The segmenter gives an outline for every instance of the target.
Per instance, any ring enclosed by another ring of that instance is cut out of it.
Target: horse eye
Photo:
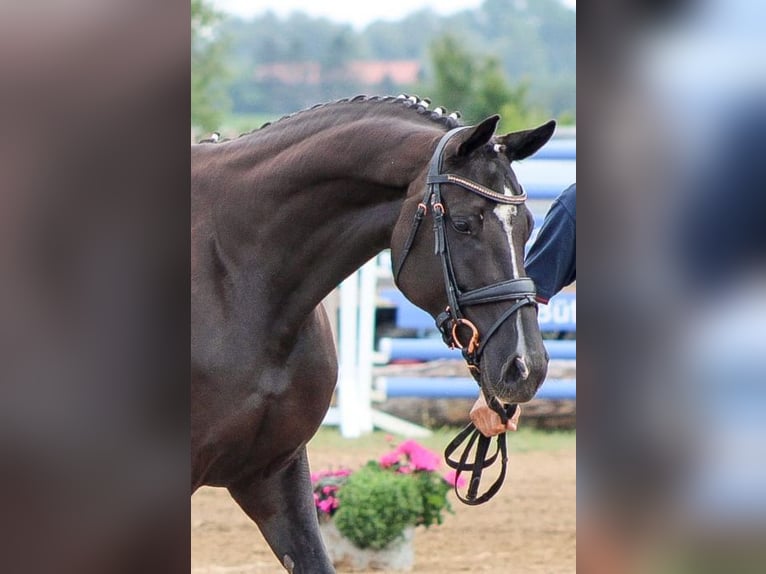
[[[461,219],[452,220],[452,225],[455,230],[460,233],[466,233],[466,234],[471,232],[471,228],[470,224],[467,220]]]

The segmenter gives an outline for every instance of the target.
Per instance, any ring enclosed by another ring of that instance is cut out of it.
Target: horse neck
[[[252,323],[264,323],[259,328],[277,329],[287,342],[318,304],[346,277],[390,244],[391,235],[406,196],[408,186],[425,168],[432,148],[443,132],[434,127],[416,131],[386,130],[355,144],[361,134],[376,133],[360,125],[348,125],[332,131],[326,130],[286,144],[272,156],[253,160],[253,147],[245,145],[229,155],[229,166],[239,166],[240,176],[216,208],[215,231],[222,258],[241,289],[248,294],[247,301],[257,300],[258,304],[238,312],[253,313]]]

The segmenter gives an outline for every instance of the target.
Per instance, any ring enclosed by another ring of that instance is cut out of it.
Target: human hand
[[[518,404],[514,414],[505,425],[503,425],[500,416],[492,409],[488,406],[482,392],[470,411],[470,418],[475,427],[485,436],[489,437],[497,435],[510,430],[515,432],[518,427],[518,423],[521,409]]]

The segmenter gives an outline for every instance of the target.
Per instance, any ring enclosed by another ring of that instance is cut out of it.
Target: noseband
[[[514,313],[526,305],[536,306],[534,282],[528,277],[511,279],[463,292],[458,286],[447,240],[444,217],[446,210],[441,191],[441,184],[454,184],[496,203],[513,205],[515,214],[515,206],[525,204],[527,195],[504,195],[469,179],[456,175],[442,173],[444,150],[451,137],[471,126],[452,129],[442,137],[433,154],[426,179],[427,189],[422,201],[418,204],[413,223],[403,249],[402,255],[394,271],[394,279],[396,283],[412,246],[421,223],[429,211],[434,215],[435,253],[441,260],[448,305],[436,318],[436,325],[448,347],[460,349],[473,377],[481,388],[480,363],[481,357],[489,340]],[[491,458],[486,458],[490,440],[479,432],[471,422],[445,449],[445,458],[448,465],[457,471],[455,487],[458,498],[466,504],[475,505],[485,502],[497,493],[504,479],[507,463],[507,450],[504,432],[497,436],[497,449]],[[499,302],[513,302],[482,335],[474,324],[463,315],[462,307]],[[482,495],[477,496],[482,471],[497,459],[501,454],[501,472],[495,483]],[[496,411],[505,425],[517,408],[515,404],[504,406],[492,395],[488,405]],[[465,498],[458,491],[457,482],[461,471],[471,471],[472,475]],[[468,442],[459,461],[449,457],[468,438]],[[467,456],[476,442],[476,452],[473,463],[467,464]],[[461,340],[460,330],[471,333],[467,338]]]

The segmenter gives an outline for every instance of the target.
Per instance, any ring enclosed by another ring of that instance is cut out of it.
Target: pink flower
[[[457,479],[457,484],[458,488],[463,488],[466,486],[467,482],[464,476],[457,476],[456,470],[451,470],[444,475],[444,480],[454,487]]]
[[[322,490],[323,494],[328,495],[336,491],[337,490],[337,486],[331,485],[327,485],[322,488]]]
[[[408,455],[417,470],[433,471],[437,469],[440,463],[439,456],[423,447],[414,440],[407,440],[398,447],[400,451]]]
[[[399,460],[399,454],[398,449],[383,455],[379,460],[379,464],[384,467],[388,467],[396,464]]]
[[[342,478],[348,476],[353,472],[349,469],[340,469],[338,470],[323,470],[315,473],[311,473],[310,477],[313,484],[315,484],[321,481],[326,478],[338,477]]]
[[[326,513],[330,513],[334,506],[335,500],[334,498],[329,498],[320,501],[316,504],[320,510]]]
[[[398,468],[398,472],[404,474],[408,474],[412,473],[415,469],[412,466],[408,465],[404,465]]]

